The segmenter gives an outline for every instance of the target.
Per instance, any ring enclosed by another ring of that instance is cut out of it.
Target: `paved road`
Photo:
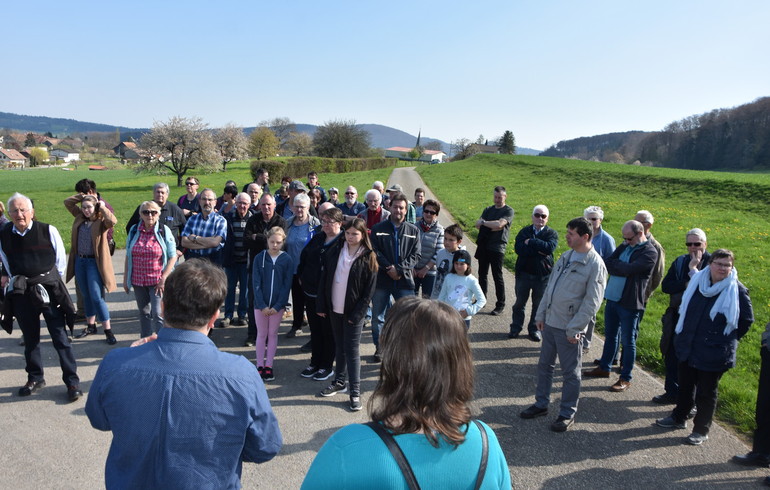
[[[637,369],[630,391],[618,395],[606,389],[614,381],[586,379],[575,424],[567,433],[555,434],[548,427],[555,414],[534,420],[521,420],[517,413],[534,401],[535,373],[539,346],[525,338],[507,340],[513,277],[505,273],[509,292],[508,311],[501,317],[488,316],[489,307],[475,317],[470,337],[476,362],[477,376],[475,410],[496,432],[508,459],[513,485],[518,488],[739,488],[758,487],[767,470],[745,470],[728,462],[732,455],[748,451],[746,444],[716,424],[707,443],[700,448],[681,444],[688,431],[668,431],[652,426],[654,419],[666,415],[666,410],[648,401],[663,389],[660,380]],[[98,488],[103,486],[103,468],[112,435],[91,429],[84,412],[84,401],[67,404],[56,355],[46,334],[42,349],[46,367],[48,387],[30,398],[19,398],[15,393],[26,378],[19,330],[0,338],[0,448],[4,465],[0,477],[0,488],[20,490],[30,488]],[[284,435],[284,446],[279,457],[263,465],[244,464],[243,488],[298,488],[317,450],[334,431],[346,424],[366,422],[366,411],[351,413],[346,410],[347,396],[320,398],[315,395],[325,384],[299,377],[310,356],[299,352],[299,347],[309,339],[306,332],[294,339],[280,337],[276,366],[276,380],[267,388]],[[120,348],[139,337],[134,300],[121,291],[107,296]],[[110,349],[100,336],[75,342],[83,391],[87,392],[101,358]],[[245,327],[229,328],[214,331],[214,340],[221,349],[255,359],[253,348],[240,347],[245,337]],[[422,182],[412,169],[395,169],[389,183],[401,183],[408,196]],[[362,387],[364,404],[375,385],[379,365],[364,363],[362,367]],[[114,260],[119,285],[123,283],[123,251],[117,251]],[[374,353],[368,330],[363,338],[362,355],[366,359]],[[514,230],[524,225],[528,209],[515,219]],[[599,356],[602,343],[597,342],[586,360]],[[560,378],[556,376],[554,406],[559,402]],[[440,218],[446,225],[453,221],[444,209]],[[464,242],[472,252],[474,244]]]

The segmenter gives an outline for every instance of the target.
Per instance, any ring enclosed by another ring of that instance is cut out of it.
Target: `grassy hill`
[[[566,223],[590,205],[600,205],[605,211],[604,228],[620,242],[622,225],[640,209],[648,209],[656,217],[652,232],[666,250],[666,268],[679,255],[685,253],[685,232],[698,226],[707,232],[709,249],[728,248],[736,252],[736,267],[740,279],[750,290],[756,321],[748,335],[739,343],[738,366],[725,375],[720,386],[719,416],[734,423],[743,431],[749,431],[753,426],[759,368],[759,339],[769,315],[770,295],[767,284],[768,268],[764,253],[770,253],[770,175],[725,173],[641,167],[543,157],[480,155],[465,161],[417,168],[418,172],[467,231],[475,237],[473,224],[486,206],[491,205],[494,185],[504,185],[508,192],[508,202],[516,211],[512,234],[531,222],[531,211],[536,204],[547,204],[551,214],[549,225],[560,233],[560,242],[556,255],[567,249],[563,236]],[[668,304],[668,296],[658,291],[650,300],[639,335],[639,360],[662,374],[663,366],[658,347],[660,335],[660,318]],[[506,255],[506,265],[512,269],[515,259],[511,245]]]

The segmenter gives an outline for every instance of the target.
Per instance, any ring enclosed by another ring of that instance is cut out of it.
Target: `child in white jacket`
[[[446,303],[458,310],[465,320],[466,327],[470,328],[470,318],[485,306],[486,300],[478,281],[472,274],[471,257],[467,250],[459,250],[454,253],[452,270],[446,275],[439,294],[438,300]]]

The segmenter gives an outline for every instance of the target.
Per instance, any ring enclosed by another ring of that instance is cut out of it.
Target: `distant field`
[[[41,221],[53,224],[60,230],[66,246],[69,250],[70,234],[73,219],[63,206],[63,200],[74,194],[74,184],[85,177],[94,180],[100,193],[114,207],[118,221],[114,235],[118,248],[124,248],[126,238],[125,225],[139,203],[152,199],[152,186],[158,182],[166,182],[170,187],[170,198],[174,203],[185,192],[184,187],[175,187],[176,175],[164,175],[136,174],[129,169],[90,171],[82,164],[78,170],[66,171],[59,168],[44,169],[10,170],[0,171],[0,199],[5,203],[14,192],[21,192],[34,200],[37,218]],[[344,187],[351,185],[356,186],[363,201],[363,194],[376,179],[386,183],[392,169],[384,169],[346,174],[319,174],[319,182],[324,188],[335,187],[341,188],[341,197],[344,198]],[[201,182],[200,191],[205,187],[213,188],[219,197],[222,193],[225,182],[232,179],[237,182],[239,191],[244,184],[252,181],[247,161],[228,164],[227,171],[211,174],[187,174],[197,176]],[[280,186],[280,175],[271,175],[270,187],[273,192]],[[299,176],[305,182],[305,176]]]
[[[770,255],[770,175],[726,173],[640,167],[542,157],[522,156],[481,155],[461,162],[418,167],[418,172],[467,231],[475,237],[476,231],[473,224],[485,206],[491,205],[494,185],[504,185],[508,192],[508,203],[517,212],[505,264],[512,269],[515,259],[512,247],[513,237],[524,226],[531,223],[531,210],[537,204],[547,204],[551,213],[549,225],[560,233],[560,241],[556,256],[567,249],[563,236],[566,222],[582,214],[583,209],[590,205],[600,205],[605,211],[604,227],[620,244],[622,224],[642,208],[648,210],[656,217],[652,232],[666,250],[666,268],[677,256],[686,252],[684,244],[686,231],[698,226],[707,232],[709,249],[728,248],[736,253],[736,266],[740,279],[750,290],[756,321],[750,332],[740,343],[737,366],[725,375],[720,386],[719,415],[746,433],[753,428],[759,367],[759,338],[769,317],[770,299],[766,253]],[[639,335],[639,360],[662,374],[663,367],[658,345],[660,334],[660,318],[668,304],[668,296],[658,291],[650,300]]]

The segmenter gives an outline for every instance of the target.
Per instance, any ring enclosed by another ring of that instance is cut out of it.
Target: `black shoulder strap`
[[[369,426],[381,438],[388,448],[399,466],[407,482],[409,488],[413,490],[419,490],[420,487],[412,470],[401,449],[391,434],[381,426],[383,425],[376,422],[370,422],[364,425]]]
[[[480,432],[482,441],[482,450],[481,461],[477,477],[476,483],[474,488],[477,490],[481,487],[485,474],[487,466],[488,460],[488,438],[485,430],[482,424],[478,420],[474,420],[474,422],[478,428]]]

